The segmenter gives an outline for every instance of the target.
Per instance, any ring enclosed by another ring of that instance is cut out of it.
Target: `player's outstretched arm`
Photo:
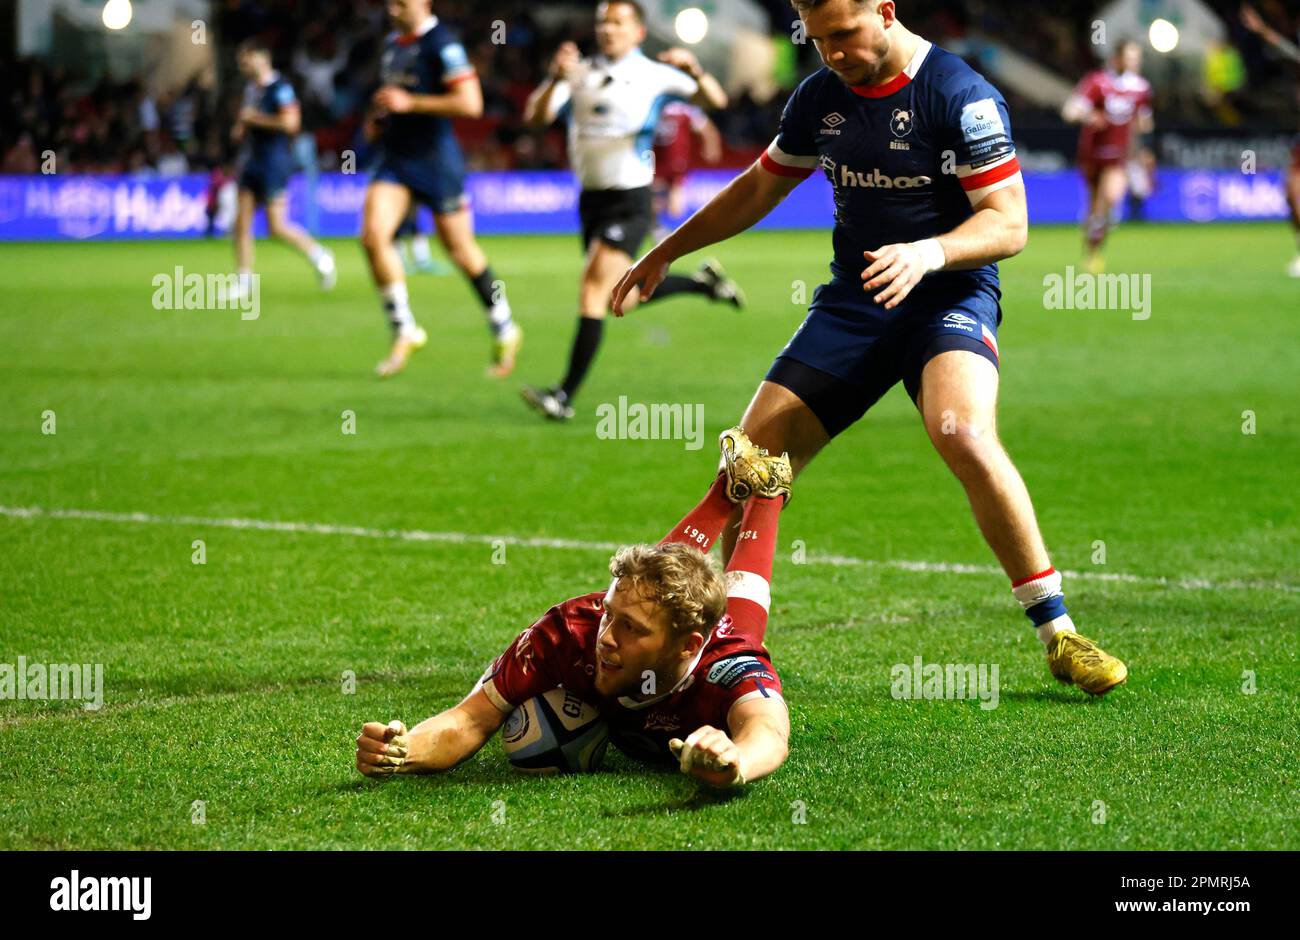
[[[616,316],[622,316],[624,302],[632,290],[639,287],[641,300],[648,299],[663,280],[671,263],[686,254],[728,239],[750,228],[776,208],[803,179],[770,173],[757,160],[627,271],[612,292],[612,309]]]
[[[481,688],[476,688],[458,705],[424,721],[408,731],[400,721],[393,721],[386,726],[377,722],[366,722],[357,740],[356,769],[366,776],[384,776],[394,774],[431,773],[450,769],[479,751],[505,721],[506,715],[493,705]]]
[[[276,114],[270,115],[261,113],[257,109],[249,107],[244,109],[240,115],[240,123],[245,126],[250,126],[265,130],[293,135],[298,133],[301,128],[301,111],[295,103],[281,108]]]
[[[1249,4],[1243,4],[1241,11],[1241,20],[1245,27],[1258,35],[1293,63],[1300,64],[1300,48],[1266,23],[1255,9]]]
[[[581,58],[578,46],[573,41],[565,41],[557,50],[550,64],[546,81],[531,94],[525,106],[523,120],[526,125],[538,129],[549,126],[558,116],[559,108],[569,96],[567,82],[579,66]]]
[[[729,98],[717,79],[702,68],[693,53],[681,47],[673,47],[659,54],[658,60],[681,70],[692,77],[698,85],[698,90],[690,102],[694,105],[712,110],[725,110],[729,103]]]
[[[970,270],[1013,257],[1025,249],[1028,237],[1028,219],[1026,193],[1022,183],[991,192],[975,208],[974,214],[950,233],[939,237],[939,242],[944,251],[946,270]]]
[[[414,94],[399,86],[391,85],[380,88],[371,100],[374,107],[395,114],[411,113],[450,118],[477,118],[483,115],[483,99],[481,85],[476,75],[471,74],[463,79],[455,82],[445,94]]]
[[[755,698],[739,702],[730,709],[728,716],[730,734],[709,726],[700,727],[684,740],[674,739],[669,744],[683,771],[712,786],[732,787],[755,781],[777,770],[788,757],[789,720],[785,702],[776,698]]]
[[[1091,101],[1077,91],[1069,96],[1063,105],[1060,113],[1063,120],[1072,124],[1080,124],[1089,123],[1096,111]]]

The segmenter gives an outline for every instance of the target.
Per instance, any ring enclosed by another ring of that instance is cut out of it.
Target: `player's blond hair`
[[[644,592],[643,596],[668,610],[674,634],[681,636],[695,631],[706,635],[726,612],[727,598],[723,580],[711,559],[696,548],[682,543],[666,543],[657,545],[634,545],[623,548],[611,558],[610,572],[615,578],[628,579]]]
[[[791,5],[797,12],[802,13],[807,12],[823,5],[830,0],[790,0]],[[870,6],[874,9],[878,4],[878,0],[855,0],[857,7]]]

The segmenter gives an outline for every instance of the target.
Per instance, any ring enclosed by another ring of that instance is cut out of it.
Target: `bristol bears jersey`
[[[380,80],[383,85],[396,85],[413,94],[426,95],[446,94],[451,86],[474,77],[476,73],[462,45],[447,27],[431,15],[414,34],[390,34],[386,40],[380,63]],[[388,115],[381,140],[385,151],[398,158],[437,158],[443,147],[455,147],[455,140],[451,120],[441,116],[408,113]]]
[[[244,106],[254,108],[262,114],[271,117],[278,116],[282,110],[296,105],[296,98],[292,85],[277,72],[273,72],[265,85],[250,81],[246,84],[243,101]],[[288,160],[291,155],[290,136],[284,133],[250,126],[248,130],[249,158],[252,162],[263,165]]]
[[[1119,74],[1109,70],[1098,70],[1085,77],[1075,89],[1074,96],[1085,101],[1105,115],[1108,124],[1102,129],[1085,124],[1080,136],[1079,155],[1081,161],[1118,161],[1128,159],[1137,118],[1151,116],[1153,95],[1150,83],[1142,76],[1132,73]]]
[[[662,108],[670,101],[689,101],[700,89],[696,80],[677,68],[650,59],[637,49],[615,62],[600,56],[583,60],[570,80],[558,83],[551,98],[552,117],[568,114],[568,142],[570,163],[584,190],[631,189],[650,186],[654,177],[653,141]]]
[[[520,634],[491,665],[479,685],[497,708],[506,713],[533,697],[561,685],[596,708],[610,725],[611,739],[628,756],[649,761],[674,761],[667,744],[671,738],[685,738],[693,731],[706,724],[726,731],[728,710],[738,702],[761,696],[781,700],[781,683],[760,638],[741,632],[727,615],[719,621],[684,678],[674,688],[646,701],[599,695],[594,686],[596,667],[596,641],[603,612],[604,593],[592,593],[560,603]]]
[[[826,67],[802,81],[787,103],[776,138],[760,160],[770,173],[805,178],[819,165],[834,188],[835,216],[833,272],[837,278],[856,280],[867,265],[862,253],[886,245],[935,237],[951,231],[973,214],[973,207],[991,193],[1022,181],[1013,143],[1008,110],[1001,93],[958,57],[923,40],[906,68],[895,80],[880,86],[848,86]],[[944,273],[931,278],[965,278],[996,283],[996,264],[972,271]]]

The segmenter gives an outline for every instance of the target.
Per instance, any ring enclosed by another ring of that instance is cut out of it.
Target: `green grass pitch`
[[[476,305],[460,277],[412,279],[413,304],[432,341],[397,380],[372,377],[388,336],[355,242],[339,242],[340,287],[321,295],[306,265],[281,246],[260,242],[261,315],[153,309],[155,274],[228,270],[226,242],[4,246],[0,314],[0,662],[102,663],[106,704],[94,713],[71,701],[0,700],[0,848],[829,848],[1296,849],[1300,586],[1300,283],[1285,279],[1289,232],[1269,227],[1123,227],[1107,252],[1113,270],[1151,275],[1152,315],[1043,309],[1043,276],[1079,262],[1075,230],[1035,229],[1026,253],[1004,265],[1002,434],[1033,493],[1040,518],[1079,628],[1130,663],[1130,682],[1101,701],[1059,685],[901,388],[827,451],[801,480],[782,524],[768,641],[792,707],[792,756],[781,772],[737,797],[705,793],[675,772],[645,771],[613,752],[599,775],[536,780],[512,773],[496,740],[460,769],[440,777],[367,782],[352,769],[353,741],[363,720],[414,722],[455,702],[515,632],[557,600],[604,586],[608,544],[655,539],[697,500],[713,474],[715,434],[736,421],[763,373],[803,316],[798,287],[825,279],[827,233],[749,234],[715,250],[750,294],[746,313],[679,298],[611,323],[574,423],[547,425],[523,409],[517,386],[557,378],[572,334],[580,255],[575,237],[483,239],[527,333],[519,372],[505,383],[486,379],[487,337]],[[927,662],[999,664],[1000,703],[894,700],[889,668],[920,656]],[[594,407],[623,395],[633,402],[702,403],[706,443],[599,439]],[[237,528],[219,519],[308,523],[304,529]],[[342,434],[343,411],[355,413],[356,434]],[[206,543],[206,565],[191,563],[197,539]]]

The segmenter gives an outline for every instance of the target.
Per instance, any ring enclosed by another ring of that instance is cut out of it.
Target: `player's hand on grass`
[[[549,73],[554,80],[561,81],[569,79],[580,63],[581,57],[577,44],[571,41],[566,41],[559,46],[551,62]]]
[[[371,721],[364,725],[361,734],[357,739],[356,766],[359,772],[367,776],[382,776],[405,772],[401,769],[408,758],[408,729],[401,721],[395,720],[386,725]]]
[[[891,310],[898,306],[933,267],[929,266],[918,243],[902,243],[883,246],[877,250],[864,252],[864,257],[870,265],[863,271],[861,277],[864,282],[864,290],[868,292],[880,290],[873,298],[876,303],[883,304],[886,310]]]
[[[663,259],[655,248],[632,266],[623,276],[615,286],[611,294],[611,308],[615,316],[622,317],[624,313],[624,305],[627,297],[634,288],[640,287],[639,298],[642,302],[650,298],[667,276],[671,259]]]
[[[375,106],[391,113],[398,114],[408,113],[412,110],[413,102],[412,95],[404,89],[397,86],[384,86],[375,93],[372,100]]]
[[[703,71],[695,55],[688,50],[680,47],[676,47],[663,51],[658,56],[659,61],[679,69],[694,78],[699,79]]]
[[[717,787],[732,787],[744,784],[745,780],[740,768],[740,750],[725,732],[708,725],[704,725],[692,732],[685,741],[675,738],[669,741],[670,752],[678,759],[681,772],[692,775],[707,784]]]

